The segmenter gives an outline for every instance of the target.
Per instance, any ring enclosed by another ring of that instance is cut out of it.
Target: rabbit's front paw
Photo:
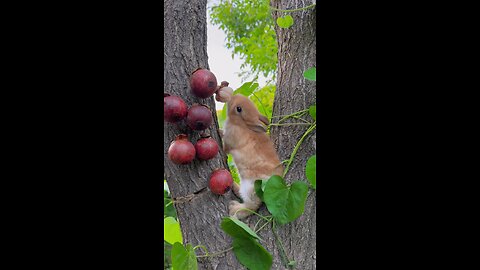
[[[237,201],[233,200],[229,202],[229,215],[233,217],[236,217],[236,214],[238,210],[242,208],[242,204]]]

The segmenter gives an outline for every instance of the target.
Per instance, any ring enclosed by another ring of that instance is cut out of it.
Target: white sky
[[[235,90],[242,85],[241,79],[238,74],[239,74],[241,70],[240,68],[242,61],[236,54],[233,60],[231,54],[233,50],[230,50],[225,47],[225,40],[226,36],[223,30],[219,29],[218,26],[211,24],[210,15],[210,11],[211,6],[220,2],[220,0],[208,0],[207,5],[207,46],[208,60],[210,69],[215,75],[219,84],[221,81],[225,81],[229,82],[229,86]],[[267,80],[263,76],[259,75],[258,83],[262,86],[264,86]],[[216,101],[216,109],[219,110],[223,108],[224,104]]]

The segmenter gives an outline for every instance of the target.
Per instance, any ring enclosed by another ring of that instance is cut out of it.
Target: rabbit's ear
[[[267,131],[267,127],[269,123],[268,119],[264,116],[263,115],[259,115],[259,117],[257,121],[251,122],[247,122],[247,126],[252,130],[256,132],[261,132],[266,133]]]
[[[256,132],[262,133],[260,132],[266,133],[267,129],[265,125],[263,123],[259,123],[254,125],[247,124],[248,128]]]
[[[259,120],[264,123],[264,124],[268,126],[270,124],[268,118],[265,116],[260,114],[259,116]]]

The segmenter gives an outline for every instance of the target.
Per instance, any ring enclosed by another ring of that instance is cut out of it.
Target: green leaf
[[[259,84],[252,81],[253,82],[247,82],[245,83],[239,88],[233,92],[233,95],[237,94],[241,94],[247,97],[248,97],[258,88]]]
[[[165,189],[164,191],[164,215],[176,218],[176,212],[172,202],[171,198],[169,194]]]
[[[240,184],[240,179],[238,173],[238,171],[234,164],[233,158],[231,154],[227,154],[227,163],[229,167],[233,180],[238,184]]]
[[[284,28],[288,28],[294,24],[293,16],[287,15],[286,16],[277,18],[277,23],[279,27]]]
[[[314,120],[316,120],[316,105],[313,105],[309,107],[309,113]]]
[[[272,257],[270,253],[261,245],[255,240],[251,238],[233,238],[233,251],[237,258],[239,262],[250,270],[270,270],[272,263]]]
[[[164,240],[171,244],[173,244],[177,242],[182,243],[183,243],[182,234],[181,235],[180,224],[172,217],[168,217],[164,219]]]
[[[172,265],[171,259],[171,255],[172,245],[164,241],[164,261],[166,269],[171,269],[171,263]]]
[[[304,77],[309,80],[314,81],[316,81],[316,67],[314,67],[307,69],[304,73]]]
[[[285,224],[294,220],[300,216],[303,212],[308,190],[308,186],[305,182],[297,181],[293,182],[289,188],[282,177],[274,175],[268,181],[265,188],[263,198],[264,196],[265,203],[269,211],[280,224]]]
[[[306,176],[307,178],[310,182],[314,189],[316,189],[316,155],[312,155],[307,161],[306,166]]]
[[[195,253],[191,244],[187,244],[186,249],[185,249],[183,245],[177,242],[173,245],[173,247],[171,252],[172,256],[172,268],[175,270],[198,270],[197,261]]]
[[[246,238],[253,237],[257,239],[261,238],[243,222],[235,218],[227,217],[222,219],[221,227],[226,233],[235,238]]]
[[[234,165],[233,156],[231,154],[227,154],[227,164],[230,166]]]

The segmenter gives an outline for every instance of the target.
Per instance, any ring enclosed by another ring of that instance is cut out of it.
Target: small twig
[[[290,260],[287,255],[284,248],[282,243],[275,230],[275,220],[273,220],[272,226],[272,230],[273,234],[279,245],[281,250],[281,254],[283,259],[286,260],[285,265],[289,268],[293,267],[287,264],[291,261]]]
[[[257,230],[254,232],[256,233],[260,231],[268,224],[273,220],[273,216],[269,221],[266,222]]]
[[[307,112],[310,110],[308,109],[304,109],[306,110],[298,111],[296,112],[291,114],[285,115],[272,116],[272,118],[275,118],[289,116],[296,115],[302,113]]]
[[[214,253],[203,255],[199,255],[195,257],[199,258],[206,257],[211,257],[216,256],[229,251],[233,249],[233,246],[225,250]]]
[[[209,253],[207,249],[204,245],[198,245],[194,247],[193,250],[197,249],[198,248],[202,248],[205,252],[205,256],[209,256]]]
[[[312,124],[312,123],[298,116],[292,116],[293,118],[301,120],[305,122],[305,123]]]
[[[271,124],[268,126],[284,126],[299,125],[311,125],[311,123],[287,123],[285,124]]]
[[[292,118],[296,116],[300,116],[299,117],[304,115],[305,114],[307,113],[305,112],[301,112],[301,113],[289,115],[279,120],[278,123],[279,123],[288,119],[288,118]]]
[[[291,155],[285,170],[283,176],[284,178],[287,173],[295,155],[297,152],[301,144],[308,134],[310,134],[316,127],[316,122],[314,122],[314,124],[308,128],[301,138],[297,143]]]
[[[258,219],[258,220],[255,225],[254,227],[254,231],[255,231],[258,225],[262,220],[263,219]]]

